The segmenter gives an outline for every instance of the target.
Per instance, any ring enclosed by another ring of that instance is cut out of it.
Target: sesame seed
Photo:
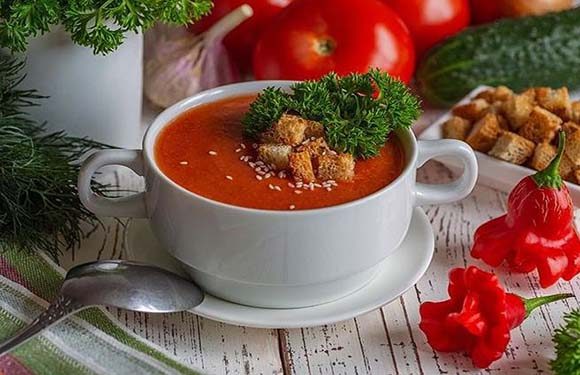
[[[241,152],[243,150],[240,148],[238,148],[234,151],[237,153]]]
[[[272,174],[269,172],[265,174],[264,177],[264,178],[268,179],[268,178],[272,177]]]
[[[327,192],[328,191],[332,191],[332,188],[330,187],[326,187]]]
[[[282,190],[279,186],[275,185],[274,188],[274,189],[278,191],[282,191]]]
[[[288,184],[288,187],[293,188],[297,187],[292,183],[290,181]]]
[[[188,162],[186,161],[182,161],[178,163],[181,165],[188,165]]]
[[[256,177],[256,179],[260,181],[263,180],[263,177],[259,175],[254,176]]]
[[[297,207],[294,205],[290,205],[289,208],[291,210],[293,210]]]
[[[322,187],[320,184],[316,183],[315,182],[314,187],[318,188]]]
[[[300,195],[298,194],[302,194],[302,191],[298,190],[294,190],[294,193]]]
[[[233,177],[232,176],[226,175],[225,178],[231,181],[232,179],[233,181]]]
[[[216,156],[217,154],[218,153],[212,150],[211,149],[208,153],[209,155]]]
[[[244,161],[245,160],[245,156],[241,156],[239,159],[240,161]]]
[[[246,145],[243,143],[241,143],[240,146],[242,149],[246,149]]]
[[[274,186],[271,184],[268,185],[269,189],[274,190]]]
[[[252,162],[250,162],[248,163],[251,168],[255,168],[256,166],[256,164]]]

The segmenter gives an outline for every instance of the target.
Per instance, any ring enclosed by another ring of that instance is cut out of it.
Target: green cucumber
[[[505,85],[516,91],[535,86],[561,87],[566,86],[571,89],[580,88],[580,7],[571,10],[539,16],[514,19],[506,19],[490,24],[468,29],[450,38],[430,51],[417,71],[417,81],[426,99],[433,104],[451,106],[479,85]]]

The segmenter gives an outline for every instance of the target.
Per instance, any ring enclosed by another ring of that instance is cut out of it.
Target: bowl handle
[[[418,141],[418,151],[417,169],[431,159],[446,156],[458,158],[463,163],[463,172],[461,176],[452,182],[445,184],[433,184],[417,183],[415,194],[415,205],[440,204],[454,202],[465,198],[473,189],[476,183],[478,174],[478,166],[476,157],[471,147],[462,141],[445,139],[447,140],[422,140]]]
[[[147,217],[145,198],[145,193],[138,193],[126,197],[114,198],[109,198],[98,195],[92,190],[91,185],[92,177],[99,168],[110,165],[119,165],[128,167],[138,174],[143,175],[142,150],[100,150],[91,155],[84,161],[80,170],[78,181],[78,189],[79,197],[83,205],[90,211],[99,216],[131,217],[138,218],[143,218]]]

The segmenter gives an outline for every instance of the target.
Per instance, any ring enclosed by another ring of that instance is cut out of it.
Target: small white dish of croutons
[[[580,92],[570,93],[566,87],[554,89],[545,87],[530,88],[519,93],[515,92],[504,86],[493,87],[481,86],[474,90],[449,111],[421,133],[418,139],[427,140],[449,138],[461,140],[467,143],[475,150],[479,166],[479,176],[478,183],[509,193],[520,179],[546,167],[556,154],[557,133],[562,130],[567,134],[565,153],[560,166],[560,173],[566,181],[575,205],[580,207]],[[454,160],[441,158],[437,160],[455,170],[460,170],[460,165]]]

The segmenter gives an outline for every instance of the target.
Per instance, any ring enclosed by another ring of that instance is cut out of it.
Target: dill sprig
[[[580,310],[573,310],[564,317],[564,325],[556,330],[553,339],[556,346],[557,358],[551,362],[551,367],[555,374],[562,375],[580,375]]]
[[[316,81],[304,81],[292,85],[290,93],[277,88],[269,87],[262,92],[251,105],[243,120],[245,135],[256,138],[268,129],[285,113],[295,113],[304,118],[321,122],[324,126],[328,143],[336,151],[352,153],[355,157],[366,158],[376,156],[392,131],[396,129],[410,127],[420,114],[420,105],[418,100],[402,82],[377,69],[374,69],[364,74],[356,73],[341,77],[333,73],[327,75]]]
[[[29,251],[44,251],[55,258],[62,249],[70,249],[78,245],[83,235],[80,225],[81,220],[97,225],[98,220],[79,202],[76,185],[79,168],[78,160],[88,151],[95,148],[103,148],[102,144],[79,138],[71,137],[62,132],[47,133],[43,125],[35,122],[24,112],[26,107],[35,105],[35,100],[40,97],[34,90],[20,90],[15,88],[22,78],[20,71],[24,64],[4,55],[0,55],[0,251],[9,247]],[[98,184],[95,189],[104,194],[109,188]]]
[[[62,24],[75,43],[92,48],[95,54],[104,54],[114,51],[122,44],[128,32],[142,32],[150,28],[156,22],[178,25],[184,25],[197,20],[211,10],[212,5],[211,0],[51,0],[8,0],[0,2],[0,46],[20,52],[26,49],[29,38],[44,34],[53,26]]]

